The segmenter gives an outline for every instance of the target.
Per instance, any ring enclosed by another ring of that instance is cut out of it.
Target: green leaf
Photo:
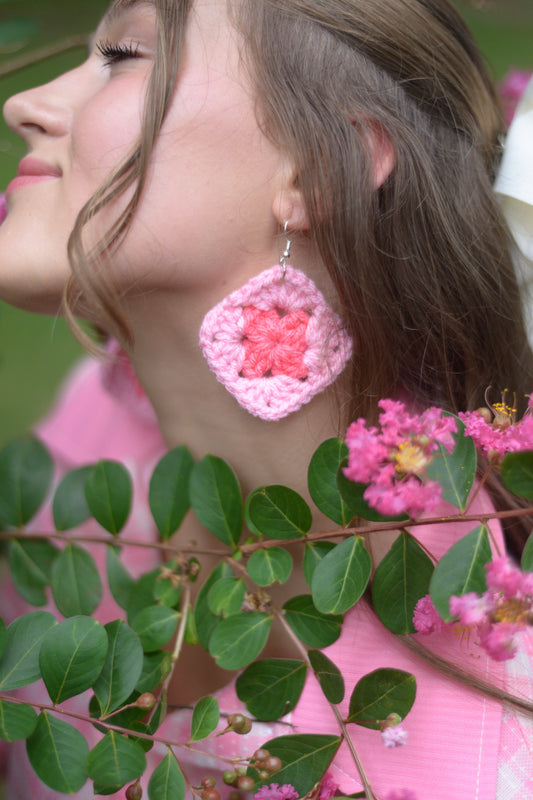
[[[368,485],[352,481],[345,476],[343,470],[347,462],[346,458],[339,468],[337,475],[337,482],[338,488],[343,500],[350,509],[353,516],[358,516],[366,520],[373,521],[403,521],[408,519],[408,515],[386,516],[381,514],[367,503],[363,496]]]
[[[240,612],[247,588],[243,579],[231,578],[226,578],[216,582],[209,591],[208,596],[208,604],[210,610],[214,615],[228,617]]]
[[[110,590],[115,601],[122,609],[127,610],[135,580],[123,566],[116,548],[110,545],[107,549],[106,558],[106,563],[108,582]]]
[[[92,466],[86,466],[74,470],[66,474],[55,491],[52,508],[55,527],[59,531],[71,529],[80,525],[91,517],[91,512],[87,504],[85,493],[85,487],[87,479],[92,470]]]
[[[293,560],[291,556],[285,549],[278,547],[271,547],[267,549],[260,549],[253,552],[249,559],[247,566],[249,576],[258,586],[268,586],[277,581],[281,584],[285,583],[290,576],[293,565]]]
[[[465,510],[468,497],[475,479],[477,460],[476,448],[472,439],[464,434],[465,427],[460,419],[444,411],[445,416],[453,416],[456,421],[458,431],[454,436],[456,444],[452,452],[448,454],[443,446],[439,444],[439,453],[435,455],[426,469],[426,475],[429,480],[434,480],[441,486],[443,499],[461,511]]]
[[[412,674],[396,669],[385,668],[375,670],[361,678],[356,685],[350,699],[348,722],[353,722],[365,727],[377,730],[380,728],[380,721],[384,721],[390,713],[396,713],[403,719],[409,712],[414,702],[416,694],[416,680]]]
[[[5,650],[0,662],[0,690],[16,689],[34,682],[40,678],[39,654],[43,639],[51,628],[57,624],[56,620],[51,613],[40,611],[35,611],[24,615],[15,620],[7,629],[7,640]]]
[[[245,509],[246,522],[251,531],[257,535],[262,535],[268,538],[287,540],[304,537],[310,529],[312,524],[312,516],[310,508],[304,499],[296,492],[288,487],[277,485],[272,485],[259,488],[252,492],[247,499]]]
[[[341,738],[337,736],[309,734],[298,734],[274,738],[263,745],[272,755],[281,759],[283,765],[282,769],[273,776],[278,785],[290,784],[294,786],[300,798],[310,792],[323,776],[336,753],[341,742]],[[269,778],[265,783],[270,784],[273,778]]]
[[[95,694],[100,704],[103,716],[120,707],[125,700],[130,696],[140,677],[143,667],[143,652],[141,644],[137,636],[123,620],[116,620],[105,625],[109,641],[108,650],[105,662],[99,677],[93,686]]]
[[[302,595],[291,598],[283,607],[285,619],[293,631],[303,643],[310,647],[317,648],[323,648],[333,643],[339,638],[343,619],[341,615],[325,615],[317,610],[310,595]]]
[[[533,451],[522,451],[506,454],[502,463],[500,472],[504,485],[513,493],[521,497],[529,499],[533,499]]]
[[[31,707],[24,704],[17,704],[9,702],[5,700],[0,700],[0,738],[7,741],[11,742],[28,738],[35,729],[37,721],[37,716],[35,712]]]
[[[353,516],[353,513],[343,499],[337,484],[337,474],[340,466],[348,454],[348,448],[339,438],[331,438],[322,443],[315,452],[311,460],[308,471],[308,486],[311,497],[316,505],[327,517],[343,527],[349,524]]]
[[[172,752],[169,750],[167,754],[154,771],[150,779],[148,786],[148,794],[149,800],[184,800],[186,788],[185,781],[182,773]]]
[[[359,600],[367,585],[370,577],[372,566],[370,556],[364,545],[362,538],[353,536],[346,539],[325,556],[314,571],[311,588],[314,602],[318,610],[324,613],[343,613],[353,606]]]
[[[159,462],[155,468],[150,481],[149,494],[149,503],[152,514],[162,540],[168,540],[179,527],[190,506],[189,495],[189,482],[194,463],[193,457],[185,446],[180,446],[167,453]]]
[[[51,582],[52,566],[60,550],[46,540],[24,538],[11,540],[8,544],[8,555],[10,574],[16,589],[27,602],[34,606],[41,606],[46,604],[47,600],[45,589]]]
[[[325,541],[313,542],[315,543],[307,542],[305,545],[303,564],[303,570],[305,579],[310,588],[315,568],[330,551],[335,548],[335,544],[333,542]]]
[[[136,616],[144,610],[148,606],[154,604],[154,599],[155,585],[161,574],[161,568],[159,566],[149,572],[141,575],[139,579],[134,582],[129,595],[127,606],[127,618],[130,625],[133,625]]]
[[[139,777],[144,771],[146,767],[146,756],[139,744],[130,740],[113,731],[109,731],[106,735],[93,749],[88,756],[86,764],[87,772],[90,778],[102,786],[119,787]]]
[[[91,615],[99,604],[102,596],[102,585],[96,564],[89,552],[69,542],[64,549],[55,560],[52,572],[52,594],[58,610],[66,617],[81,615]]]
[[[191,730],[190,743],[204,739],[212,733],[216,728],[218,724],[220,716],[219,704],[216,698],[208,696],[199,700],[194,707],[191,724]]]
[[[533,572],[533,534],[530,534],[526,542],[521,558],[521,567],[523,571],[529,572]]]
[[[10,526],[21,527],[31,520],[44,501],[52,480],[53,470],[53,462],[46,448],[34,438],[26,438],[13,441],[0,450],[0,518]]]
[[[312,649],[308,651],[308,655],[311,665],[326,698],[330,703],[337,704],[343,701],[345,691],[345,687],[344,680],[340,671],[336,665],[323,653],[319,650]]]
[[[460,596],[469,592],[476,592],[481,595],[486,589],[485,571],[484,567],[491,559],[491,550],[487,530],[484,525],[479,525],[473,530],[453,545],[444,555],[435,567],[430,584],[430,595],[436,609],[442,618],[449,622],[452,618],[449,609],[449,600],[452,595]]]
[[[144,654],[142,671],[138,681],[134,688],[135,691],[141,694],[147,692],[153,692],[156,687],[160,685],[168,673],[170,666],[170,654],[165,651]]]
[[[259,612],[244,612],[222,620],[213,633],[209,645],[209,651],[220,667],[230,670],[241,669],[252,661],[258,656],[265,646],[272,623],[272,616]]]
[[[266,721],[275,720],[288,713],[295,707],[301,695],[304,686],[307,669],[305,662],[291,659],[265,659],[251,664],[238,676],[235,684],[237,695],[241,701],[245,703],[249,712],[258,719]]]
[[[428,593],[430,580],[433,572],[433,563],[414,538],[406,532],[402,532],[378,566],[375,573],[372,588],[372,597],[374,610],[381,621],[388,629],[397,634],[415,633],[413,622],[414,609],[419,599]]]
[[[80,732],[68,724],[44,711],[39,716],[36,727],[32,735],[27,739],[27,751],[30,762],[38,777],[48,786],[55,791],[71,794],[81,789],[87,777],[85,765],[89,750],[86,740]]]
[[[86,480],[85,491],[87,503],[92,514],[98,523],[106,530],[114,535],[119,534],[126,522],[130,511],[132,498],[132,481],[127,469],[121,464],[115,461],[101,460],[94,466]]]
[[[228,464],[221,459],[208,455],[194,466],[191,475],[189,487],[191,505],[198,520],[212,533],[223,542],[232,547],[236,547],[241,537],[242,527],[242,495],[236,476]]]
[[[42,643],[39,659],[41,674],[53,704],[56,705],[69,698],[79,694],[90,688],[101,672],[107,654],[108,642],[106,631],[97,621],[89,617],[75,616],[51,628]]]
[[[153,605],[146,608],[137,615],[133,621],[132,627],[138,637],[145,652],[152,652],[165,646],[170,640],[175,633],[179,616],[179,612],[164,605]]]
[[[210,638],[220,621],[218,617],[210,611],[208,598],[211,589],[216,582],[225,578],[234,577],[232,570],[225,561],[218,564],[205,581],[198,594],[195,605],[195,613],[196,631],[201,645],[205,650],[209,649]]]

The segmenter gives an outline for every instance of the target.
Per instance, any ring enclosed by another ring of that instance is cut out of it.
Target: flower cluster
[[[348,464],[343,473],[351,480],[368,485],[363,495],[368,504],[384,515],[398,515],[406,513],[413,518],[423,512],[435,508],[441,497],[440,486],[434,481],[422,481],[426,469],[441,444],[449,453],[454,447],[453,433],[457,430],[455,418],[443,415],[441,409],[431,408],[418,415],[410,415],[402,402],[385,399],[380,401],[379,427],[367,427],[365,420],[360,418],[349,426],[346,436],[346,442],[349,451]]]
[[[511,124],[515,112],[529,82],[533,76],[532,72],[528,70],[512,69],[506,73],[499,86],[499,92],[503,107],[507,126]]]
[[[7,206],[5,196],[4,194],[0,193],[0,223],[1,225],[7,215]]]
[[[528,625],[533,624],[533,573],[523,572],[506,557],[501,557],[485,565],[487,589],[481,596],[473,591],[460,596],[452,596],[449,603],[450,613],[457,617],[460,623],[468,628],[476,628],[481,646],[494,660],[501,661],[513,658],[517,649],[516,635]],[[450,627],[440,618],[428,595],[417,602],[415,609],[413,622],[417,632],[427,634]]]
[[[277,783],[273,783],[268,786],[263,786],[254,796],[254,800],[297,800],[299,794],[291,784],[285,784],[281,786]]]
[[[381,726],[381,734],[384,745],[388,748],[393,748],[407,744],[408,733],[401,723],[401,717],[397,714],[393,713],[389,714]]]
[[[531,412],[532,402],[530,397],[527,412],[522,419],[516,420],[516,406],[507,403],[504,395],[502,402],[471,412],[462,412],[458,415],[465,425],[465,434],[471,436],[478,449],[492,461],[498,461],[508,452],[533,449],[533,417]]]

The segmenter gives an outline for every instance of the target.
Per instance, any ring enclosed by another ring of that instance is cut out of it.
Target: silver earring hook
[[[284,225],[284,232],[286,239],[285,249],[280,259],[280,264],[283,270],[283,278],[285,277],[286,273],[287,262],[290,257],[290,253],[292,241],[287,234],[289,224],[287,220]]]

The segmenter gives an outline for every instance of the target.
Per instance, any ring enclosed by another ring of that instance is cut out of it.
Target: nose
[[[46,134],[53,137],[61,137],[68,133],[70,128],[75,97],[75,93],[72,89],[72,76],[76,69],[46,84],[24,91],[13,96],[6,101],[3,111],[6,122],[9,127],[29,144],[35,136]]]

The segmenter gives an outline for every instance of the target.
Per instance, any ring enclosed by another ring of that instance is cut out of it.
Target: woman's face
[[[238,36],[227,17],[226,0],[196,0],[190,13],[182,61],[173,100],[152,155],[145,189],[131,229],[110,267],[119,289],[155,292],[225,284],[229,276],[253,261],[253,272],[270,265],[277,222],[272,208],[288,173],[283,157],[259,130],[254,111],[254,100],[240,61]],[[144,99],[156,45],[156,18],[153,3],[142,0],[123,0],[113,5],[97,31],[89,58],[81,66],[47,84],[12,97],[3,109],[7,123],[27,141],[28,154],[20,164],[18,176],[7,186],[8,215],[0,230],[0,295],[9,302],[38,311],[55,313],[68,274],[67,242],[78,212],[115,166],[130,152],[139,137]],[[86,245],[104,231],[125,203],[124,196],[102,212],[84,240]]]

